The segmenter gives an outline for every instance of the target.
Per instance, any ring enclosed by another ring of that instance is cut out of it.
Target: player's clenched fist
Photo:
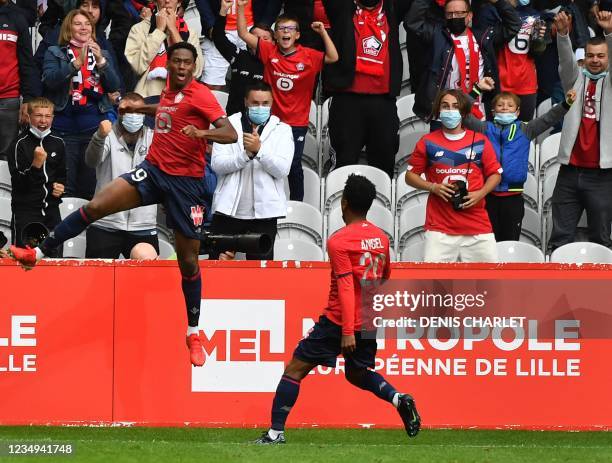
[[[187,125],[181,129],[181,133],[182,133],[186,136],[192,138],[204,138],[205,136],[202,130],[196,128],[195,126],[191,125]]]
[[[32,166],[36,168],[41,168],[45,161],[46,161],[47,155],[47,154],[43,147],[39,146],[37,146],[34,151],[34,155],[33,159]]]
[[[325,32],[325,28],[323,23],[319,21],[316,21],[311,23],[311,27],[313,31],[320,35],[324,32]]]
[[[98,132],[98,136],[102,138],[106,138],[110,133],[112,129],[112,123],[108,120],[102,120],[99,125]]]

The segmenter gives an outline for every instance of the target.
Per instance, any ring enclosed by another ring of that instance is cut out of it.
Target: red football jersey
[[[569,164],[577,167],[594,168],[599,168],[600,156],[600,144],[599,123],[596,119],[596,81],[588,79],[587,89],[584,96],[583,112],[580,127],[571,154]]]
[[[193,139],[184,135],[180,130],[186,126],[193,125],[200,130],[208,130],[211,123],[225,116],[224,111],[208,88],[194,79],[180,91],[171,91],[167,88],[162,91],[161,98],[155,117],[155,128],[152,143],[147,157],[148,161],[166,173],[179,176],[200,177],[204,176],[206,139]]]
[[[237,30],[237,0],[233,0],[233,4],[229,12],[226,16],[226,31],[233,31]],[[248,28],[253,25],[253,18],[252,1],[249,1],[244,10]]]
[[[274,99],[272,111],[282,121],[293,127],[303,127],[308,126],[310,107],[316,76],[322,69],[324,62],[324,53],[314,49],[298,45],[295,51],[287,55],[282,54],[276,45],[272,42],[258,40],[257,54],[264,66],[264,79],[272,88]]]
[[[501,48],[498,54],[498,65],[500,80],[501,90],[511,92],[520,95],[526,95],[536,93],[538,88],[537,81],[537,76],[534,58],[529,54],[531,37],[536,17],[534,16],[523,16],[521,27],[517,35],[510,40],[505,46]]]
[[[468,191],[475,191],[483,188],[486,178],[493,174],[502,172],[493,147],[487,138],[482,134],[467,130],[460,140],[449,140],[440,129],[422,137],[417,144],[409,160],[408,170],[419,175],[425,173],[427,180],[436,183],[452,183],[459,180],[466,182]],[[455,211],[450,203],[430,193],[427,204],[425,229],[453,235],[473,235],[491,233],[492,229],[486,209],[484,200],[465,210]]]
[[[372,282],[378,280],[385,280],[389,278],[390,272],[389,240],[384,232],[368,221],[360,221],[346,226],[335,233],[328,239],[327,248],[332,269],[328,305],[323,313],[333,322],[342,326],[342,334],[349,335],[362,328],[362,300],[361,283],[365,281]]]

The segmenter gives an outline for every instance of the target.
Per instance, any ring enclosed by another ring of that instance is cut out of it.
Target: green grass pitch
[[[418,437],[410,440],[401,430],[365,429],[288,429],[286,435],[288,443],[282,446],[261,447],[250,443],[263,431],[256,429],[159,428],[131,427],[0,427],[0,461],[20,463],[28,461],[39,462],[50,461],[119,463],[124,462],[184,462],[215,463],[229,462],[254,463],[259,462],[286,463],[295,462],[332,463],[435,462],[612,462],[612,432],[550,432],[503,430],[422,430]],[[6,456],[7,443],[25,443],[73,443],[76,452],[71,456]]]

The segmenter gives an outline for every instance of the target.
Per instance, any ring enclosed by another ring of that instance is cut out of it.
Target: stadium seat
[[[311,134],[316,137],[318,125],[317,116],[317,106],[315,102],[311,100],[311,102],[309,114],[309,124],[308,129]]]
[[[526,181],[524,185],[523,197],[525,201],[525,205],[530,208],[539,213],[539,199],[538,188],[536,179],[534,175],[528,173]]]
[[[540,216],[537,212],[529,208],[526,208],[523,220],[520,241],[529,243],[539,248],[542,248],[542,230]]]
[[[535,176],[539,165],[538,158],[538,153],[537,144],[533,141],[531,141],[528,162],[528,172]],[[537,175],[536,178],[537,181]]]
[[[172,230],[167,227],[166,222],[166,215],[164,207],[162,205],[158,205],[157,210],[157,228],[159,239],[163,239],[170,243],[174,243],[174,235]]]
[[[405,130],[400,133],[400,142],[398,151],[395,157],[395,174],[397,175],[400,171],[405,170],[407,162],[417,143],[425,134],[429,133],[429,131],[417,131]]]
[[[398,111],[398,116],[401,127],[409,123],[418,118],[413,111],[413,107],[415,100],[415,94],[408,94],[410,95],[403,96],[397,99],[396,103]]]
[[[407,38],[407,36],[406,31],[404,27],[399,27],[399,38],[400,46],[402,49],[406,48]]]
[[[411,89],[410,82],[410,77],[408,57],[407,53],[402,53],[403,68],[402,69],[402,80],[401,84],[400,97],[409,94],[414,91]],[[404,35],[405,33],[404,27],[399,27],[400,30],[404,30]]]
[[[10,198],[12,189],[11,186],[11,178],[9,169],[7,161],[0,160],[0,197],[6,197]]]
[[[547,174],[547,172],[553,165],[557,163],[557,157],[559,149],[561,134],[557,133],[546,138],[542,143],[539,150],[539,171],[540,179],[543,180]]]
[[[313,134],[307,133],[305,137],[304,152],[303,150],[302,162],[303,166],[305,166],[317,172],[318,172],[319,160],[319,153],[317,140]]]
[[[303,167],[304,175],[304,197],[303,201],[319,210],[321,209],[321,180],[317,172],[307,167]],[[289,200],[290,196],[288,179],[284,178],[284,187],[287,200]]]
[[[64,242],[63,247],[63,258],[76,258],[80,259],[85,258],[86,250],[86,243],[85,232],[77,236]]]
[[[64,219],[73,212],[77,210],[88,203],[88,201],[81,198],[71,197],[62,197],[62,202],[59,206],[60,214],[61,218]]]
[[[424,233],[420,232],[411,237],[407,242],[401,253],[401,262],[424,262],[425,237]]]
[[[320,210],[305,202],[289,201],[288,204],[286,217],[278,220],[277,231],[278,237],[282,239],[295,239],[305,241],[310,241],[320,247],[323,245],[323,219]]]
[[[376,202],[388,209],[391,210],[392,206],[392,193],[391,180],[385,172],[375,167],[364,165],[351,165],[336,169],[329,173],[325,182],[325,212],[329,213],[335,206],[339,205],[342,193],[347,179],[350,174],[359,174],[365,176],[376,185]]]
[[[212,92],[216,99],[223,109],[225,109],[227,105],[229,95],[226,92],[218,90],[212,90]]]
[[[560,247],[554,250],[550,257],[550,262],[559,263],[572,263],[576,264],[589,263],[612,264],[612,250],[600,244],[589,242],[575,242]]]
[[[320,247],[317,246],[311,242],[289,239],[276,239],[274,246],[274,260],[291,260],[314,261],[323,261],[323,252]]]
[[[426,204],[429,194],[429,192],[425,190],[420,190],[406,184],[405,179],[405,170],[399,174],[396,180],[395,199],[396,197],[395,211],[396,217],[401,214],[402,210],[415,204]]]
[[[368,212],[367,219],[380,228],[387,234],[390,242],[390,247],[394,248],[395,241],[394,238],[394,218],[389,210],[376,204],[373,204]],[[345,226],[344,222],[342,218],[341,208],[338,206],[331,211],[328,217],[327,228],[327,237],[331,236],[337,230]]]
[[[557,179],[557,172],[549,172],[542,184],[542,206],[543,236],[547,244],[552,228],[552,198]]]
[[[542,251],[535,246],[528,243],[517,241],[503,241],[501,242],[496,242],[499,262],[511,262],[518,263],[522,262],[537,263],[541,263],[545,262],[545,257]]]
[[[403,257],[402,251],[410,244],[409,241],[416,235],[422,236],[424,232],[424,227],[426,216],[426,203],[419,203],[403,209],[399,215],[398,240],[398,250]]]
[[[170,243],[165,240],[160,238],[159,240],[158,238],[159,246],[159,258],[162,259],[167,259],[175,254],[175,250],[171,243]]]
[[[537,106],[536,111],[536,117],[540,117],[547,112],[552,108],[552,103],[550,98],[543,101]],[[538,144],[541,144],[543,140],[547,138],[550,134],[553,129],[554,128],[550,128],[541,134],[536,138]]]
[[[12,218],[11,202],[10,198],[0,197],[0,229],[5,235],[9,241],[9,244],[11,241],[11,216]]]

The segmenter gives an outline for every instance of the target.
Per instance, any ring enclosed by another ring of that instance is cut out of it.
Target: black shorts
[[[321,316],[318,321],[306,336],[298,344],[293,354],[293,356],[307,363],[332,367],[336,367],[336,358],[341,352],[341,346],[342,330],[340,326],[332,322],[325,316]],[[360,331],[355,333],[356,344],[356,348],[353,353],[344,355],[346,368],[374,368],[377,349],[376,339],[362,339]]]
[[[203,180],[199,178],[167,174],[145,160],[130,172],[121,175],[127,182],[136,187],[141,197],[142,206],[154,204],[163,204],[166,211],[166,225],[170,228],[178,231],[187,238],[199,240],[201,238],[202,228],[206,214],[204,197],[206,193]]]

